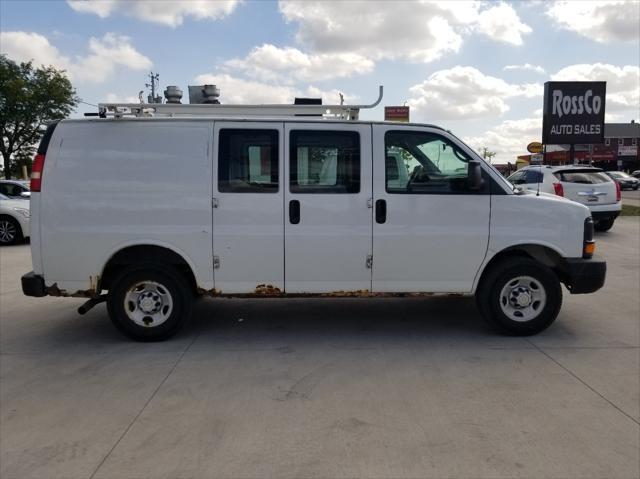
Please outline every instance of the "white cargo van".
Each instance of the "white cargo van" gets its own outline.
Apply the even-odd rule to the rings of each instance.
[[[554,322],[561,305],[561,282],[572,293],[590,293],[603,286],[606,263],[593,258],[593,225],[588,208],[562,197],[518,191],[493,168],[453,134],[433,125],[357,121],[357,108],[342,106],[323,109],[319,117],[308,117],[309,106],[290,106],[281,110],[198,105],[101,105],[101,118],[62,121],[49,126],[35,159],[31,198],[33,271],[22,277],[23,292],[30,296],[90,297],[80,313],[105,299],[112,322],[129,337],[145,341],[167,339],[188,320],[195,296],[258,297],[317,296],[340,297],[418,296],[435,293],[475,295],[482,316],[503,332],[525,335],[539,332]]]

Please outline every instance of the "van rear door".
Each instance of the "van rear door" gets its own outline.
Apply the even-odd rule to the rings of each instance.
[[[609,178],[606,174],[598,170],[589,168],[573,168],[554,172],[555,177],[562,185],[565,198],[590,206],[616,203],[616,187],[614,181]]]
[[[284,186],[281,166],[283,159],[283,124],[279,122],[216,122],[214,126],[213,221],[214,287],[223,294],[248,294],[284,290]]]

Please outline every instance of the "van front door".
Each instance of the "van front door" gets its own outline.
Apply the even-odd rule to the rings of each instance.
[[[467,167],[470,157],[451,135],[438,129],[381,125],[374,125],[374,180],[375,220],[373,226],[373,276],[372,287],[374,292],[471,292],[475,277],[484,259],[488,245],[490,221],[490,189],[488,184],[478,191],[471,191],[467,181]]]
[[[216,122],[214,126],[213,211],[213,232],[214,278],[215,288],[223,294],[256,293],[284,290],[284,192],[282,168],[283,152],[283,124],[278,122]]]
[[[285,173],[288,183],[285,195],[285,285],[286,293],[317,293],[370,291],[371,285],[372,210],[369,201],[372,192],[371,159],[371,127],[367,125],[349,124],[327,124],[308,123],[289,123],[285,125],[286,149]]]

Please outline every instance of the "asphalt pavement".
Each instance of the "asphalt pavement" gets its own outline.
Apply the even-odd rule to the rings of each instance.
[[[544,333],[528,338],[501,337],[485,327],[471,299],[452,298],[264,300],[211,299],[198,302],[193,323],[172,341],[153,344],[138,344],[121,337],[110,324],[103,304],[81,317],[75,312],[82,300],[22,297],[18,278],[31,267],[28,245],[0,249],[0,476],[4,479],[53,478],[426,478],[461,477],[488,478],[638,478],[640,466],[640,218],[620,217],[611,231],[597,236],[598,251],[609,261],[606,287],[593,295],[565,295],[564,306],[556,323]]]

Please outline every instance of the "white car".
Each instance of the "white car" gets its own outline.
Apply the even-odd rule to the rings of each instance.
[[[349,105],[287,106],[179,105],[161,104],[130,108],[101,106],[101,118],[64,120],[50,125],[41,142],[32,170],[32,270],[21,278],[25,295],[88,297],[80,313],[105,300],[112,323],[127,336],[145,342],[171,337],[189,318],[194,297],[409,297],[434,294],[475,295],[481,314],[498,329],[509,334],[530,335],[547,328],[557,317],[562,301],[562,283],[572,294],[591,293],[604,285],[607,263],[594,256],[593,221],[587,207],[557,196],[518,191],[476,153],[446,129],[424,124],[358,121],[358,109]]]
[[[0,180],[0,194],[1,194],[10,199],[29,199],[30,195],[29,181],[15,180]]]
[[[0,244],[1,246],[14,244],[30,236],[30,227],[29,223],[30,213],[30,208],[29,201],[24,199],[11,199],[0,193]]]
[[[564,197],[582,204],[589,208],[595,224],[595,229],[599,231],[607,231],[612,227],[621,210],[621,196],[620,185],[598,168],[579,166],[559,166],[542,165],[523,167],[507,178],[512,184],[525,187],[530,190],[553,194]]]

